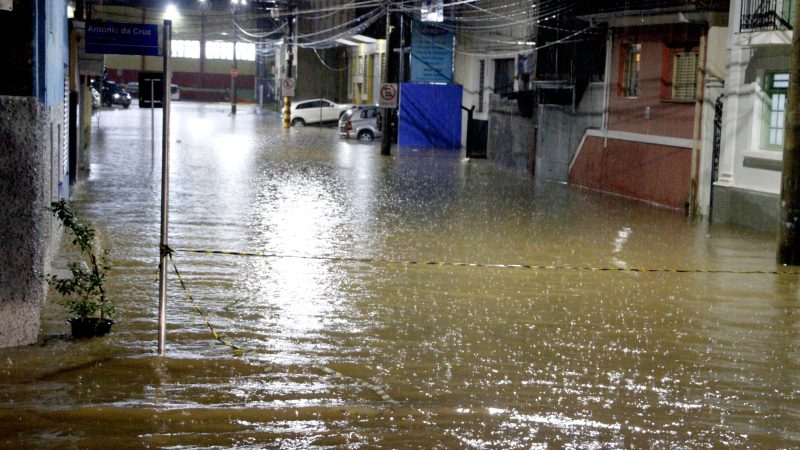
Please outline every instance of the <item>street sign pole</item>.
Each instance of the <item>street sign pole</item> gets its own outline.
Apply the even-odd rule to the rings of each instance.
[[[168,240],[169,181],[169,147],[171,88],[171,46],[172,24],[170,20],[164,20],[163,50],[163,80],[162,85],[163,97],[162,102],[163,108],[162,115],[163,119],[162,128],[162,182],[161,205],[160,255],[159,276],[159,307],[158,330],[158,355],[163,356],[165,352],[166,330],[167,275],[169,251]]]
[[[391,80],[390,74],[392,50],[391,45],[391,16],[390,5],[386,4],[386,18],[385,43],[386,41],[384,64],[382,68],[382,77],[384,83],[389,83]],[[381,150],[381,155],[387,156],[391,155],[391,137],[392,133],[391,126],[392,122],[390,117],[391,109],[387,109],[383,115]]]
[[[155,131],[154,120],[155,122],[154,115],[154,86],[155,80],[151,78],[150,83],[150,98],[151,120],[151,160],[154,161],[155,149]]]

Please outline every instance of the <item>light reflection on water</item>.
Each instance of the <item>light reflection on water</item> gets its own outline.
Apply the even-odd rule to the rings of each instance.
[[[217,331],[249,352],[242,357],[215,343],[202,319],[171,277],[167,358],[155,357],[156,268],[158,239],[159,166],[150,155],[147,113],[134,109],[104,111],[89,179],[77,191],[76,206],[99,227],[101,238],[112,250],[115,270],[109,284],[120,306],[119,322],[108,338],[75,343],[52,340],[42,347],[0,350],[0,441],[4,447],[307,448],[311,447],[394,448],[600,448],[795,447],[800,442],[798,354],[798,279],[792,276],[605,272],[452,267],[287,257],[263,258],[177,253],[175,260],[193,295]],[[281,130],[277,120],[244,112],[231,119],[224,106],[176,103],[172,161],[171,246],[248,251],[298,256],[602,267],[775,269],[773,238],[736,229],[693,225],[674,213],[558,185],[535,185],[525,177],[475,161],[421,154],[382,158],[377,146],[337,140],[334,129]],[[66,333],[62,310],[51,303],[45,310],[44,333]],[[146,144],[133,145],[140,128],[145,127]],[[383,401],[376,389],[383,389],[398,405]]]

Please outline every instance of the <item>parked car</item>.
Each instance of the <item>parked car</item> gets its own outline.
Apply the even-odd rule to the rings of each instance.
[[[112,81],[104,81],[101,93],[101,103],[108,106],[116,105],[120,105],[127,109],[130,106],[131,100],[130,94],[121,86]]]
[[[129,82],[126,86],[126,91],[133,97],[138,97],[139,93],[139,83],[137,82]]]
[[[344,112],[345,112],[354,105],[348,104],[339,104],[326,99],[313,99],[300,101],[293,103],[290,112],[290,122],[292,126],[302,126],[313,123],[336,123]]]
[[[355,137],[359,140],[364,141],[371,141],[381,136],[380,123],[382,111],[377,105],[364,105],[362,106],[355,106],[345,112],[341,117],[339,121],[339,136],[344,138]]]
[[[92,105],[93,109],[95,109],[101,106],[101,96],[100,94],[94,86],[90,86],[92,97]]]

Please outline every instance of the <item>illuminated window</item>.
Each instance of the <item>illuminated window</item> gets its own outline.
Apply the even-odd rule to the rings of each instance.
[[[217,41],[207,41],[206,44],[206,58],[209,59],[232,60],[233,56],[233,45],[231,42]]]
[[[173,40],[171,45],[171,56],[181,58],[189,58],[200,59],[200,41],[182,40]]]
[[[236,47],[237,55],[237,60],[250,61],[255,61],[256,57],[256,47],[254,43],[237,43]]]
[[[639,78],[641,58],[641,44],[623,45],[623,72],[621,90],[621,95],[625,97],[637,97],[639,93]]]
[[[206,43],[206,59],[233,60],[233,43],[222,41],[210,41]],[[254,43],[240,43],[242,42],[236,44],[236,56],[237,60],[246,61],[255,61],[256,53],[256,48]]]

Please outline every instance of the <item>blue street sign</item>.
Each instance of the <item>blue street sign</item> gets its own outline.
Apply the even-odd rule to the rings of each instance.
[[[412,31],[411,58],[411,81],[417,83],[451,83],[453,76],[453,59],[454,33],[442,27],[421,22],[415,20]]]
[[[144,55],[159,56],[158,35],[158,25],[89,21],[86,26],[85,43],[85,49],[87,53]]]

